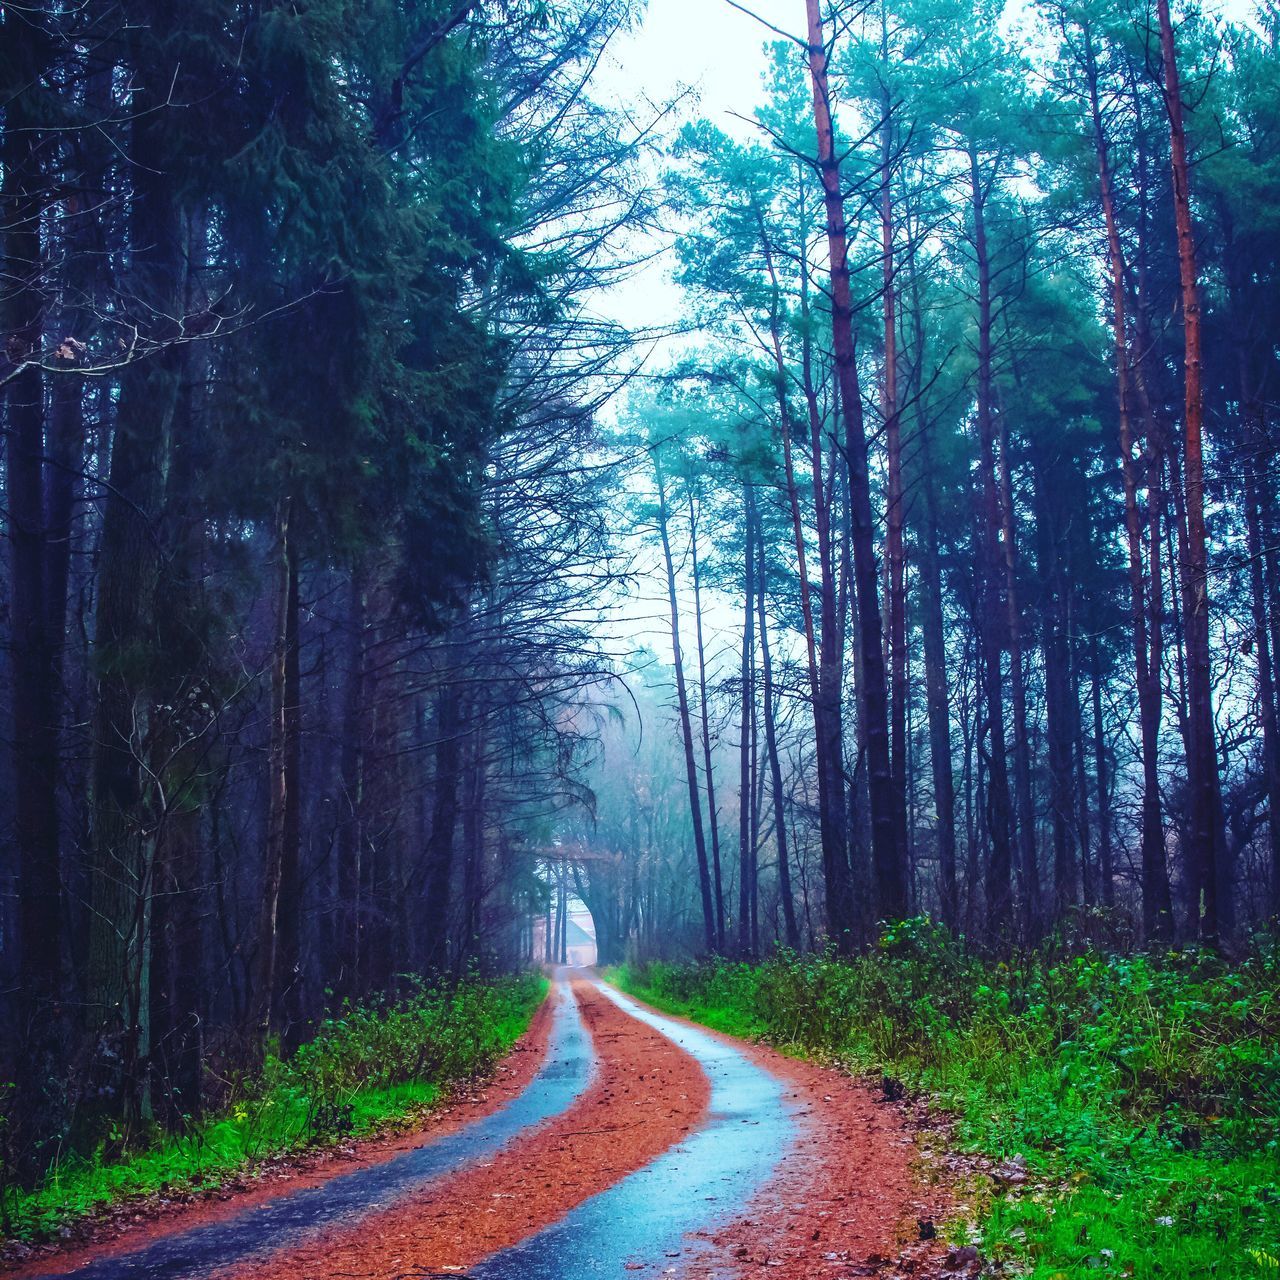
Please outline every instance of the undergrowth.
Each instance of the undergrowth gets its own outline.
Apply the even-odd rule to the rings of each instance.
[[[930,1095],[956,1116],[956,1138],[963,1148],[1001,1160],[1024,1156],[1027,1182],[986,1197],[978,1223],[953,1223],[955,1233],[977,1232],[986,1257],[1041,1280],[1071,1277],[1211,1277],[1222,1280],[1280,1276],[1280,951],[1271,943],[1234,968],[1207,953],[1032,955],[1011,963],[982,959],[928,921],[907,921],[887,931],[873,953],[851,960],[784,954],[758,965],[717,961],[696,965],[657,963],[616,971],[619,984],[642,999],[725,1031],[847,1063],[853,1070],[883,1074]]]
[[[448,989],[422,988],[401,1002],[349,1005],[322,1024],[316,1036],[287,1060],[269,1054],[260,1075],[239,1085],[221,1113],[188,1123],[184,1134],[160,1134],[110,1160],[103,1149],[60,1157],[35,1189],[8,1188],[0,1198],[0,1223],[6,1236],[33,1241],[51,1237],[72,1222],[119,1201],[156,1193],[187,1193],[214,1186],[263,1159],[350,1137],[367,1136],[428,1108],[452,1084],[486,1073],[522,1034],[547,990],[546,980],[529,975],[488,983],[469,981]]]

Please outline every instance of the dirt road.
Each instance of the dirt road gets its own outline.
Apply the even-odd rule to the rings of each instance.
[[[18,1277],[73,1275],[91,1280],[212,1277],[228,1280],[408,1280],[415,1277],[470,1276],[477,1280],[577,1280],[637,1274],[729,1278],[762,1274],[782,1280],[871,1275],[875,1258],[893,1252],[897,1232],[915,1219],[911,1140],[896,1114],[847,1077],[659,1015],[590,977],[558,980],[549,1011],[541,1014],[504,1086],[475,1114],[458,1116],[424,1132],[406,1151],[371,1146],[347,1172],[311,1171],[263,1193],[168,1217],[138,1232],[17,1271]]]

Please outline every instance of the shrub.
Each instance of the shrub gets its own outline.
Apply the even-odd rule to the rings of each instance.
[[[1034,1176],[1058,1181],[1060,1195],[996,1198],[983,1229],[989,1253],[1016,1259],[1038,1277],[1068,1274],[1253,1276],[1260,1273],[1256,1253],[1280,1257],[1280,959],[1273,944],[1234,968],[1204,951],[1125,955],[1088,950],[1078,955],[1032,953],[1001,961],[979,956],[929,920],[906,920],[887,929],[873,950],[853,959],[783,952],[757,966],[717,961],[692,966],[654,965],[621,972],[622,984],[642,997],[724,1028],[847,1062],[855,1069],[893,1076],[934,1095],[956,1114],[958,1141],[995,1157],[1022,1154]]]

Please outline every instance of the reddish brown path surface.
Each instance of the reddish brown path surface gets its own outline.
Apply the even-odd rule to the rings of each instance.
[[[489,1162],[467,1169],[371,1220],[367,1219],[344,1231],[332,1230],[301,1247],[227,1274],[238,1280],[327,1280],[332,1276],[382,1279],[461,1270],[534,1234],[583,1201],[651,1161],[702,1120],[710,1093],[709,1082],[694,1060],[665,1037],[624,1014],[589,984],[576,981],[572,987],[599,1058],[593,1087],[568,1112],[507,1147]]]
[[[558,999],[575,1001],[591,1041],[592,1073],[571,1105],[493,1150],[402,1195],[386,1208],[342,1215],[267,1254],[170,1274],[236,1280],[390,1280],[467,1274],[533,1280],[647,1274],[710,1280],[871,1276],[917,1230],[916,1218],[928,1215],[913,1175],[914,1142],[898,1111],[840,1071],[803,1062],[645,1010],[588,980],[560,987]],[[335,1174],[387,1159],[437,1133],[466,1134],[466,1125],[516,1097],[534,1080],[545,1057],[551,1013],[545,1008],[494,1082],[434,1117],[427,1133],[351,1149],[345,1156],[282,1171],[268,1185],[174,1213],[22,1269],[19,1277],[65,1272],[275,1197],[321,1186]],[[729,1060],[768,1085],[766,1111],[720,1113]],[[664,1195],[685,1214],[676,1236],[651,1241],[635,1226]],[[759,1151],[737,1159],[762,1173],[746,1180],[697,1163],[700,1150]],[[633,1220],[614,1251],[610,1226],[616,1206],[629,1206]],[[781,1138],[767,1151],[738,1125],[763,1123]],[[575,1231],[592,1235],[591,1249],[575,1255]],[[125,1266],[120,1275],[152,1276]]]
[[[428,1113],[414,1129],[267,1162],[252,1172],[205,1192],[159,1197],[123,1206],[108,1215],[81,1224],[68,1242],[37,1252],[34,1256],[0,1262],[0,1272],[9,1280],[68,1273],[92,1261],[136,1249],[168,1235],[231,1219],[244,1211],[305,1189],[320,1187],[331,1178],[366,1167],[460,1131],[515,1099],[528,1085],[544,1062],[555,1002],[564,997],[557,991],[538,1008],[528,1029],[487,1082],[453,1093],[447,1104]]]
[[[933,1192],[919,1183],[915,1142],[899,1112],[865,1084],[839,1070],[788,1057],[775,1050],[734,1040],[733,1044],[787,1083],[786,1098],[794,1106],[798,1132],[795,1144],[773,1178],[735,1216],[704,1234],[713,1247],[681,1272],[691,1280],[757,1275],[775,1280],[811,1280],[819,1276],[869,1276],[898,1255],[899,1244],[919,1236],[919,1220],[934,1214]]]

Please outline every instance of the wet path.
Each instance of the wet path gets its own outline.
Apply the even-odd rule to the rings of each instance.
[[[251,1204],[228,1216],[73,1266],[74,1259],[46,1272],[102,1280],[188,1280],[216,1276],[237,1280],[394,1280],[452,1274],[463,1280],[589,1280],[633,1274],[729,1277],[743,1249],[725,1249],[724,1231],[759,1218],[758,1192],[792,1175],[804,1120],[784,1075],[725,1040],[648,1010],[598,981],[558,981],[545,1059],[526,1087],[498,1110],[409,1151],[305,1188]]]
[[[632,1274],[640,1263],[649,1274],[679,1273],[682,1261],[710,1247],[688,1236],[734,1214],[772,1176],[796,1137],[796,1124],[781,1081],[721,1040],[645,1009],[610,988],[597,984],[600,991],[622,1010],[668,1037],[698,1061],[712,1081],[711,1110],[707,1124],[650,1164],[582,1204],[558,1222],[517,1245],[468,1270],[473,1280],[588,1280]]]
[[[178,1280],[207,1276],[226,1267],[272,1253],[319,1228],[340,1222],[346,1224],[386,1209],[436,1179],[493,1154],[527,1130],[567,1110],[589,1086],[595,1057],[576,1004],[565,982],[557,986],[546,1057],[536,1076],[519,1095],[500,1109],[457,1131],[397,1156],[255,1206],[222,1221],[165,1236],[134,1251],[99,1258],[73,1270],[50,1273],[96,1280]]]

